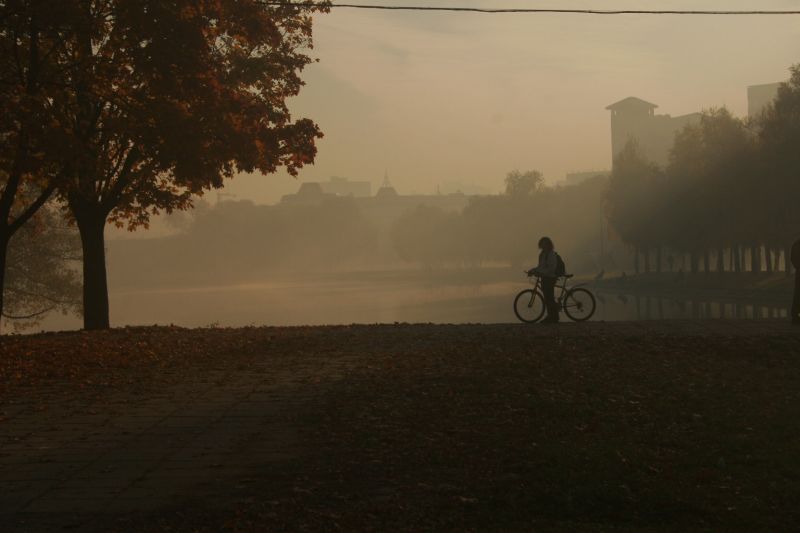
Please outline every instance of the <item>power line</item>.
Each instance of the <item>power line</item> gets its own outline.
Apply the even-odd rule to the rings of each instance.
[[[539,14],[574,14],[597,15],[631,15],[635,14],[644,15],[747,15],[800,15],[800,10],[634,10],[630,9],[610,10],[584,9],[532,8],[493,8],[426,6],[373,5],[365,4],[330,4],[326,5],[312,2],[296,2],[263,0],[260,4],[272,6],[289,7],[320,7],[377,10],[409,11],[448,12],[458,12],[488,14],[503,14],[516,13]]]

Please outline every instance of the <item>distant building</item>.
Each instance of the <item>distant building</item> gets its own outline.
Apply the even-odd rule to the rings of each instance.
[[[307,182],[301,184],[297,194],[298,196],[309,197],[320,197],[324,195],[324,191],[320,183],[316,182]]]
[[[390,183],[387,170],[385,174],[383,182],[376,194],[375,197],[379,199],[392,199],[398,197],[398,194],[395,188]]]
[[[751,117],[756,117],[762,113],[765,109],[768,106],[774,101],[777,96],[781,83],[764,84],[751,86],[747,88],[748,97],[748,115]]]
[[[374,196],[364,196],[351,193],[346,195],[354,198],[357,205],[373,218],[394,220],[404,212],[420,205],[440,208],[446,211],[460,211],[469,203],[469,196],[460,193],[429,195],[400,195],[392,185],[386,173],[381,186]],[[314,206],[323,204],[327,200],[345,195],[332,192],[333,190],[346,191],[354,191],[349,185],[360,183],[347,180],[338,181],[334,179],[329,182],[305,182],[300,185],[297,193],[283,196],[280,204],[287,205]],[[331,183],[345,184],[349,187],[329,189]]]
[[[599,171],[589,171],[569,173],[567,175],[566,173],[565,184],[569,186],[572,185],[577,185],[584,182],[588,180],[599,176],[606,177],[610,176],[611,172],[606,170]]]
[[[351,181],[346,178],[333,177],[327,182],[307,182],[301,183],[297,193],[283,196],[280,203],[289,204],[316,205],[322,202],[325,198],[338,197],[345,197],[366,198],[371,197],[371,182]]]
[[[347,178],[337,177],[331,177],[329,181],[320,184],[324,192],[328,194],[334,194],[338,196],[369,197],[372,195],[372,184],[367,181],[352,181]]]
[[[305,182],[300,185],[297,193],[282,196],[281,204],[306,205],[317,205],[322,203],[325,198],[335,196],[331,194],[325,193],[321,184],[317,182]]]
[[[611,113],[612,147],[612,159],[616,157],[631,139],[635,139],[639,144],[644,156],[657,164],[664,165],[668,162],[669,152],[673,144],[675,134],[687,125],[697,121],[701,113],[694,113],[677,117],[655,114],[656,105],[635,97],[629,97],[606,107]]]

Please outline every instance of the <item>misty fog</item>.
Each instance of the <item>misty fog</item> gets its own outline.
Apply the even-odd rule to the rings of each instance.
[[[106,231],[112,322],[116,325],[167,323],[182,325],[311,324],[363,322],[505,322],[513,320],[509,299],[527,283],[522,271],[536,264],[538,237],[551,236],[572,273],[606,291],[596,318],[605,320],[707,316],[782,316],[787,312],[776,293],[786,287],[788,234],[758,239],[718,236],[714,244],[698,243],[689,248],[651,230],[645,239],[632,230],[690,219],[692,206],[678,199],[667,207],[649,205],[647,215],[632,213],[653,195],[625,182],[625,167],[611,172],[629,140],[637,141],[642,157],[658,167],[657,173],[688,176],[671,157],[677,135],[701,123],[703,114],[724,108],[744,128],[752,128],[753,105],[768,106],[798,59],[800,31],[793,19],[724,18],[714,20],[714,32],[703,18],[629,16],[624,18],[518,17],[336,11],[315,16],[313,62],[302,72],[306,87],[289,103],[294,115],[314,119],[324,133],[315,162],[294,178],[282,171],[272,175],[242,174],[226,181],[224,189],[194,197],[194,209],[154,217],[149,228],[132,233],[109,224]],[[53,312],[17,324],[35,329],[79,328],[79,245],[74,227],[59,253],[64,279],[43,273],[17,275],[17,295],[25,295],[32,278],[64,289],[41,300],[18,297],[13,311],[23,316],[45,307]],[[719,291],[690,303],[673,286],[625,286],[628,275],[654,273],[684,282],[684,274],[759,271],[774,275],[754,303]],[[507,177],[538,176],[530,189],[521,193],[508,189]],[[714,2],[674,1],[670,8],[715,6]],[[711,281],[722,292],[731,288],[732,281]],[[27,253],[26,236],[19,236],[18,254]],[[775,1],[770,8],[791,7],[792,3]],[[766,96],[753,93],[753,86],[766,87]],[[731,1],[726,7],[746,6],[746,2]],[[578,8],[597,3],[575,1]]]

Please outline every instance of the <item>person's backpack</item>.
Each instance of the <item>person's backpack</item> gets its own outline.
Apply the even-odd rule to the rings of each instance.
[[[557,252],[556,255],[556,260],[557,262],[555,272],[555,276],[560,277],[566,275],[566,268],[565,263],[561,257]]]

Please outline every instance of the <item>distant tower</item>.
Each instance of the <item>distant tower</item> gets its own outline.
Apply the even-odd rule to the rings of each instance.
[[[376,198],[383,198],[394,197],[398,196],[397,192],[391,184],[389,179],[388,170],[385,173],[382,185],[376,194]]]
[[[612,147],[612,157],[616,157],[623,149],[630,139],[637,139],[640,144],[644,144],[645,138],[652,123],[657,105],[635,97],[629,97],[606,107],[611,113]]]
[[[630,139],[635,139],[638,143],[643,155],[651,161],[661,165],[667,164],[676,133],[689,124],[697,122],[700,117],[700,113],[693,113],[673,118],[669,115],[656,115],[655,110],[657,105],[635,97],[629,97],[606,107],[611,113],[612,147],[612,160],[621,152]]]

